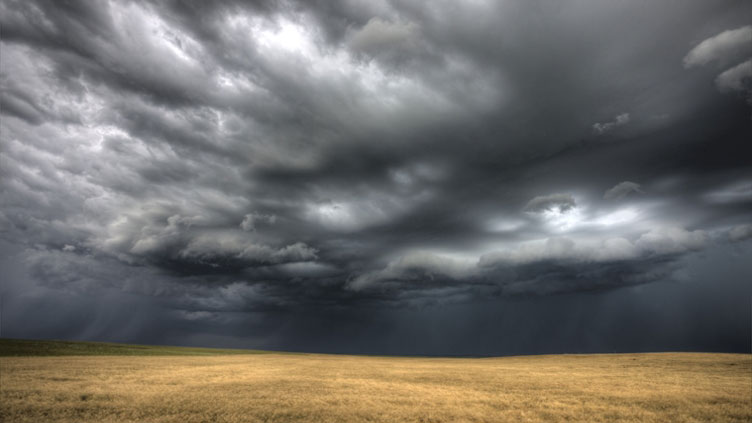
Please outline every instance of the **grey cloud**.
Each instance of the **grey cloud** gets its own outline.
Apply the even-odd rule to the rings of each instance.
[[[715,78],[716,85],[721,92],[740,92],[746,94],[748,102],[752,100],[752,57],[752,26],[748,25],[740,28],[725,31],[703,41],[689,52],[684,59],[684,68],[689,68],[706,65],[712,62],[717,62],[719,67],[727,68]],[[739,60],[748,59],[740,63]]]
[[[479,266],[485,270],[486,278],[494,281],[505,295],[542,295],[567,292],[597,290],[645,284],[661,280],[672,280],[680,269],[678,261],[685,255],[709,246],[709,237],[704,231],[687,231],[681,228],[665,227],[654,229],[642,235],[635,241],[622,238],[609,238],[597,242],[572,240],[567,238],[550,238],[544,243],[528,244],[516,250],[485,254],[479,259]]]
[[[735,91],[748,92],[752,91],[752,58],[723,72],[716,79],[716,83],[718,87],[722,92]]]
[[[711,62],[719,62],[721,66],[736,58],[743,57],[752,53],[752,26],[748,25],[740,28],[727,30],[720,33],[701,42],[686,55],[683,60],[685,68],[706,65]]]
[[[276,215],[268,215],[254,212],[245,215],[241,223],[240,222],[240,227],[245,231],[255,231],[257,223],[262,222],[270,224],[274,224],[276,221]]]
[[[743,204],[746,202],[752,201],[752,181],[746,180],[740,180],[724,186],[722,187],[715,187],[709,192],[705,193],[703,197],[707,200],[713,203],[726,204],[736,203]]]
[[[708,234],[703,230],[688,231],[682,228],[674,227],[660,227],[653,229],[647,233],[640,236],[635,245],[638,247],[657,254],[669,254],[682,253],[691,250],[697,250],[702,248],[708,243]]]
[[[99,242],[100,248],[111,253],[125,261],[176,260],[186,263],[192,261],[201,266],[220,269],[225,266],[234,269],[251,266],[316,260],[316,250],[301,242],[275,248],[253,239],[252,235],[243,233],[214,229],[210,228],[214,223],[209,219],[199,216],[187,217],[177,214],[167,217],[165,226],[151,220],[159,216],[141,216],[136,220],[126,220],[114,225],[107,237]],[[147,226],[141,226],[134,236],[133,226],[141,225],[148,221]]]
[[[211,265],[214,261],[218,261],[228,257],[233,259],[246,260],[251,264],[260,264],[308,261],[316,259],[316,250],[302,243],[297,243],[283,247],[279,249],[274,249],[268,246],[256,244],[249,240],[233,236],[219,236],[215,234],[208,236],[200,236],[193,239],[182,249],[178,253],[179,257],[185,259],[195,259]]]
[[[525,244],[513,249],[485,254],[481,256],[478,263],[480,267],[507,266],[514,266],[518,264],[528,264],[537,262],[554,261],[576,263],[586,263],[609,262],[637,259],[641,256],[678,254],[702,249],[709,243],[709,235],[703,230],[688,231],[678,227],[667,226],[654,228],[647,232],[642,234],[634,241],[619,237],[608,238],[596,241],[582,240],[578,241],[565,237],[548,238],[545,242],[538,241]]]
[[[410,44],[415,43],[414,38],[418,30],[415,24],[409,23],[394,22],[389,22],[377,17],[368,21],[363,27],[352,34],[349,43],[351,48],[357,52],[361,52],[375,57],[392,53],[396,50],[410,48]]]
[[[425,286],[430,285],[437,279],[459,281],[472,277],[476,272],[475,264],[471,261],[455,259],[437,254],[415,251],[403,255],[398,259],[391,262],[382,270],[362,274],[347,283],[348,288],[356,291],[371,288],[383,289],[385,285],[391,282],[401,283],[406,282]]]
[[[560,212],[565,212],[571,210],[577,206],[575,199],[571,194],[561,193],[535,197],[526,204],[523,210],[527,212],[539,213],[539,212],[556,210]]]
[[[744,224],[735,226],[728,231],[728,236],[731,241],[742,241],[747,239],[752,238],[752,224]]]
[[[429,291],[435,287],[465,287],[467,296],[487,295],[489,290],[497,295],[536,295],[575,291],[582,291],[648,283],[663,278],[668,278],[677,270],[676,261],[683,255],[704,249],[710,244],[710,235],[701,230],[690,231],[677,227],[667,226],[652,229],[632,240],[621,237],[613,237],[597,240],[556,237],[526,243],[499,251],[483,254],[478,259],[467,258],[461,259],[424,252],[408,252],[382,269],[361,274],[349,281],[347,287],[355,291],[370,290],[381,291],[408,290]]]
[[[640,185],[636,183],[628,181],[624,181],[609,189],[605,192],[603,198],[609,200],[618,200],[623,198],[627,196],[632,193],[642,193]]]
[[[747,232],[730,228],[747,224],[750,210],[746,181],[751,181],[749,105],[716,89],[737,90],[745,85],[745,46],[713,38],[731,28],[748,31],[749,1],[685,1],[679,14],[673,5],[587,1],[572,7],[526,2],[480,2],[458,9],[444,1],[419,6],[409,2],[42,2],[0,1],[0,114],[0,238],[30,271],[14,287],[48,306],[60,295],[73,308],[101,294],[125,310],[142,300],[146,315],[162,317],[177,328],[173,339],[229,340],[254,331],[253,339],[287,346],[307,337],[306,325],[354,322],[337,335],[339,348],[352,333],[376,333],[389,320],[396,329],[421,308],[508,304],[512,296],[559,294],[582,298],[578,292],[641,286],[653,293],[687,268],[687,258],[727,250],[715,237]],[[30,304],[14,298],[15,311]],[[747,248],[741,237],[733,248]]]
[[[613,130],[615,128],[626,124],[630,122],[630,113],[623,113],[616,116],[613,121],[606,122],[602,123],[596,123],[592,125],[593,130],[596,134],[601,135]]]
[[[543,242],[535,242],[524,245],[512,250],[487,253],[480,257],[478,264],[482,267],[511,266],[549,261],[576,262],[605,262],[623,260],[629,260],[637,258],[641,253],[635,244],[624,238],[610,238],[594,243],[577,242],[569,238],[564,237],[548,238]]]

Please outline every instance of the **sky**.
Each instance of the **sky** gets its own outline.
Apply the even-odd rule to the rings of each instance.
[[[752,2],[740,0],[624,1],[358,1],[1,1],[0,6],[0,254],[2,309],[0,336],[371,354],[470,355],[654,351],[750,351],[752,339],[752,39]]]

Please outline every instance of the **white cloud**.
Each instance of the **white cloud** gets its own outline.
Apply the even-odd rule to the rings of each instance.
[[[706,39],[688,53],[684,60],[685,68],[707,65],[711,62],[718,62],[720,67],[727,67],[734,63],[738,63],[727,69],[716,77],[715,84],[720,92],[740,92],[752,95],[752,44],[752,24],[739,28],[725,31],[713,37]],[[744,62],[737,62],[746,58]]]
[[[705,65],[713,61],[725,62],[741,55],[752,53],[752,26],[748,25],[740,28],[725,31],[703,41],[694,48],[683,59],[685,69],[697,66]]]
[[[640,216],[640,210],[633,208],[625,208],[604,214],[592,220],[592,223],[609,228],[614,226],[621,225],[630,224],[636,221]]]
[[[553,231],[558,233],[570,231],[579,226],[586,223],[586,211],[583,207],[579,207],[575,199],[571,194],[563,193],[557,193],[548,195],[535,197],[528,202],[523,209],[523,211],[543,222],[544,226]]]
[[[750,59],[736,66],[725,71],[718,76],[715,81],[718,88],[721,92],[743,91],[748,91],[752,89],[752,59]]]
[[[486,226],[489,231],[496,232],[513,232],[519,229],[524,227],[526,223],[524,220],[508,218],[501,217],[492,219],[486,222]]]

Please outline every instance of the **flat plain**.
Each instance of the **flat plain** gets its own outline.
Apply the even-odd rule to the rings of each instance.
[[[262,353],[257,351],[194,349],[136,346],[142,350],[138,355],[121,355],[99,344],[99,355],[64,355],[59,351],[70,351],[58,345],[56,355],[24,354],[17,341],[0,343],[0,422],[470,422],[497,422],[506,421],[747,422],[752,421],[752,354],[669,353],[529,356],[490,358],[428,358]],[[158,355],[149,348],[163,348],[168,355]]]

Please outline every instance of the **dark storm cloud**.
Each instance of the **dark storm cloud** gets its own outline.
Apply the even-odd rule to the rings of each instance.
[[[679,9],[669,4],[521,2],[428,3],[400,2],[38,2],[6,0],[0,6],[1,179],[0,237],[15,248],[30,276],[27,283],[76,296],[105,291],[120,305],[148,297],[150,314],[231,335],[246,323],[264,333],[273,315],[352,316],[364,307],[381,316],[386,312],[487,299],[613,290],[680,278],[688,256],[748,242],[752,185],[749,106],[749,2],[688,1]]]

